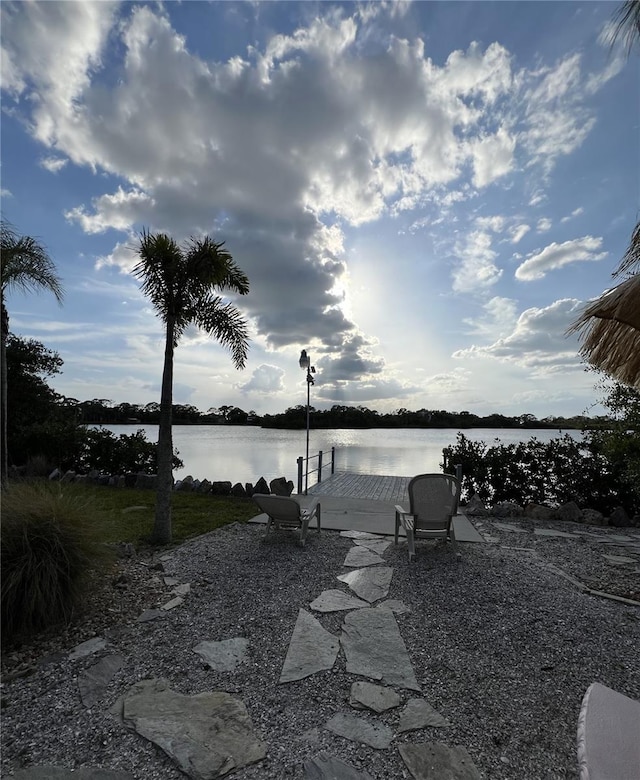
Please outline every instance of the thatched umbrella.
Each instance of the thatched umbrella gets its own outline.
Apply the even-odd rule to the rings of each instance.
[[[612,289],[604,293],[587,307],[567,333],[579,332],[582,342],[580,353],[585,359],[617,380],[640,389],[640,273],[636,273]],[[640,264],[640,221],[636,226],[628,249],[615,275],[630,271],[633,266]]]

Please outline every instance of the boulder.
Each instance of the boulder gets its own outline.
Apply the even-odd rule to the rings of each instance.
[[[582,519],[582,511],[574,501],[570,501],[561,505],[554,510],[553,515],[554,519],[565,522],[580,522]]]
[[[245,483],[245,491],[247,495],[247,497],[251,498],[254,492],[255,492],[253,484],[249,482]]]
[[[265,477],[261,477],[256,484],[254,489],[254,493],[263,494],[269,494],[270,492],[269,486],[264,478]]]
[[[211,482],[205,478],[198,484],[197,492],[202,493],[209,493],[211,490]]]
[[[232,483],[229,481],[213,481],[211,485],[211,493],[215,495],[222,495],[227,496],[231,494]]]
[[[602,513],[593,509],[587,508],[582,511],[582,522],[588,525],[601,526],[605,524],[605,520]]]
[[[194,487],[194,480],[191,475],[187,475],[181,480],[176,483],[175,488],[176,491],[187,492],[192,492]]]
[[[623,507],[616,507],[613,511],[609,517],[609,525],[617,527],[627,527],[631,526],[631,520],[626,512]]]
[[[87,475],[77,475],[75,478],[74,482],[77,484],[86,484],[88,480]]]
[[[524,517],[534,520],[547,521],[553,519],[554,514],[554,510],[550,507],[534,503],[530,503],[525,506],[524,513]]]
[[[97,469],[93,469],[89,471],[87,475],[87,479],[91,482],[98,485],[98,481],[100,477],[100,473]]]
[[[290,496],[293,491],[294,486],[292,481],[287,481],[285,477],[279,477],[271,481],[269,485],[270,493],[280,496]]]
[[[50,481],[55,481],[60,480],[62,476],[62,472],[57,468],[56,467],[50,474],[48,478]]]
[[[74,482],[76,477],[76,472],[72,470],[67,470],[64,474],[61,479],[61,482],[68,483]]]
[[[125,487],[130,488],[134,488],[136,483],[137,478],[137,474],[132,472],[124,474],[124,483]]]
[[[488,516],[488,512],[478,494],[474,494],[464,508],[465,514],[476,516]]]
[[[119,488],[124,488],[128,486],[125,475],[117,475],[113,477],[114,481],[114,485]],[[108,484],[112,484],[109,478]]]
[[[241,483],[237,483],[231,487],[231,495],[238,497],[247,497],[246,491]]]
[[[492,507],[490,511],[490,514],[495,517],[518,517],[522,516],[524,511],[522,507],[516,503],[511,501],[502,501]]]
[[[142,489],[155,490],[157,486],[157,475],[151,474],[146,474],[142,472],[137,474],[136,483],[135,485],[136,489]]]

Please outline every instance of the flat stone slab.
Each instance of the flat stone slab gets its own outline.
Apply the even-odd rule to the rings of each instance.
[[[385,563],[385,560],[375,552],[365,547],[353,546],[348,552],[343,564],[343,566],[356,568],[376,565]]]
[[[103,699],[107,687],[109,683],[124,664],[124,657],[119,654],[112,654],[104,657],[95,664],[81,673],[78,677],[78,685],[82,702],[85,707],[90,708]]]
[[[637,562],[636,558],[632,558],[627,556],[605,554],[603,556],[606,560],[615,565],[632,564]]]
[[[375,566],[377,567],[357,569],[346,574],[338,576],[337,579],[345,583],[361,598],[371,603],[386,597],[388,593],[393,573],[392,567]]]
[[[305,780],[373,780],[371,776],[368,772],[358,770],[353,767],[334,757],[323,753],[304,763],[305,776]]]
[[[302,679],[320,671],[331,669],[336,659],[339,648],[339,639],[324,629],[317,619],[304,610],[300,608],[279,681],[283,683]]]
[[[387,608],[370,608],[355,611],[347,614],[344,621],[340,640],[345,653],[347,662],[346,667],[347,672],[382,681],[387,684],[414,690],[420,690],[403,640],[393,613]]]
[[[161,609],[167,611],[171,610],[180,605],[185,601],[182,597],[177,596],[166,603],[162,605]]]
[[[393,599],[388,599],[383,601],[376,605],[376,608],[387,608],[396,614],[406,614],[411,612],[411,608],[404,604],[401,600]]]
[[[323,592],[310,604],[310,608],[315,611],[322,612],[331,612],[355,609],[369,607],[369,603],[348,594],[343,591],[336,589],[332,589]]]
[[[218,641],[202,641],[193,648],[194,652],[201,656],[206,663],[214,670],[224,672],[230,672],[235,670],[237,666],[246,660],[248,645],[248,639],[239,637]]]
[[[93,654],[106,648],[107,644],[106,640],[101,637],[95,637],[84,642],[77,646],[69,653],[68,658],[70,661],[78,660]]]
[[[497,522],[495,521],[491,524],[497,529],[509,532],[522,533],[529,533],[526,529],[513,525],[509,523]]]
[[[369,709],[381,713],[400,705],[401,699],[397,692],[392,688],[373,684],[368,682],[358,681],[352,684],[350,691],[350,697],[349,701],[350,705],[356,709]]]
[[[170,576],[165,576],[163,579],[164,584],[167,586],[172,587],[178,585],[179,585],[180,581],[179,578]]]
[[[379,540],[365,540],[355,539],[354,541],[357,546],[365,547],[380,555],[381,555],[392,545],[391,541],[381,539]]]
[[[266,753],[265,745],[255,737],[251,720],[242,701],[220,691],[206,692],[188,696],[172,691],[167,680],[151,679],[134,684],[122,701],[122,716],[124,724],[161,748],[176,763],[180,770],[195,780],[211,780],[265,758]]]
[[[362,743],[376,749],[385,749],[389,747],[393,738],[393,732],[385,725],[381,723],[372,723],[362,718],[344,713],[337,713],[325,724],[325,728],[338,735],[353,741]]]
[[[366,540],[373,540],[375,539],[380,540],[385,537],[372,533],[354,530],[345,530],[340,532],[340,536],[353,539]]]
[[[159,609],[147,609],[137,618],[136,622],[141,622],[139,623],[148,622],[160,618],[164,618],[167,616],[165,610]]]
[[[427,727],[445,727],[450,725],[449,721],[432,707],[426,700],[414,698],[408,701],[400,716],[398,731],[400,733]]]
[[[173,595],[178,596],[183,596],[187,595],[190,591],[191,587],[190,583],[184,583],[178,585],[171,591]]]
[[[15,772],[13,776],[14,780],[134,780],[134,776],[128,772],[120,770],[112,770],[95,767],[80,767],[72,770],[68,768],[54,765],[41,765],[19,770]]]
[[[406,743],[399,746],[399,751],[404,762],[415,780],[482,780],[479,772],[473,763],[466,749],[460,746],[449,747],[441,743],[432,742],[417,744]]]
[[[578,538],[575,534],[557,530],[553,529],[543,529],[538,528],[534,529],[535,536],[550,537],[565,538],[574,539]]]

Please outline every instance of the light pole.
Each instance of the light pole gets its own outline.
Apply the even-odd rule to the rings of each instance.
[[[306,376],[307,388],[306,417],[306,449],[305,472],[305,495],[307,495],[308,485],[309,440],[310,422],[310,386],[314,384],[314,380],[312,375],[316,370],[311,364],[307,351],[303,349],[300,356],[299,363],[300,367],[307,372]]]

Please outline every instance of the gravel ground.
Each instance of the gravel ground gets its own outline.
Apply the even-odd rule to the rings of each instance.
[[[595,587],[631,597],[640,592],[639,567],[603,564],[602,553],[621,554],[622,549],[603,547],[590,538],[534,540],[531,535],[498,532],[487,519],[483,524],[498,543],[461,545],[462,559],[458,564],[448,547],[440,543],[419,544],[417,561],[409,566],[405,545],[387,550],[383,556],[395,570],[388,598],[401,599],[412,611],[396,617],[425,699],[452,723],[447,729],[425,729],[398,736],[388,750],[376,750],[338,737],[322,727],[336,712],[349,712],[348,694],[355,677],[346,673],[342,651],[333,669],[294,683],[277,684],[297,613],[324,590],[342,586],[336,580],[351,542],[334,532],[311,533],[303,550],[288,534],[274,534],[265,541],[263,526],[235,524],[184,544],[164,564],[164,573],[151,569],[152,559],[143,557],[121,563],[120,584],[102,593],[104,608],[66,632],[4,657],[1,776],[7,777],[18,768],[54,762],[68,767],[97,766],[127,770],[141,780],[184,778],[160,749],[119,725],[108,709],[138,679],[165,676],[177,692],[192,694],[208,690],[226,690],[243,699],[258,733],[268,744],[267,759],[232,776],[249,780],[304,777],[303,762],[321,752],[332,754],[382,780],[410,777],[396,748],[399,743],[433,741],[465,745],[484,780],[547,780],[577,777],[575,738],[578,711],[586,687],[595,680],[640,700],[640,607],[587,595],[546,567],[549,562]],[[28,669],[35,656],[66,649],[97,633],[108,638],[108,652],[121,652],[127,661],[111,682],[104,703],[87,710],[80,701],[76,677],[100,655],[73,662],[60,652]],[[249,660],[232,673],[217,673],[208,668],[191,649],[200,641],[237,637],[249,639]],[[160,621],[138,624],[134,619],[144,607],[161,605],[171,597],[159,576],[174,576],[192,585],[184,603]],[[327,630],[339,635],[344,612],[316,616]],[[396,728],[400,709],[380,715],[351,712]],[[640,538],[638,530],[592,529],[603,536],[620,532]],[[554,523],[545,526],[574,531],[574,525]],[[404,702],[417,694],[400,690]],[[504,546],[536,549],[534,553]]]

